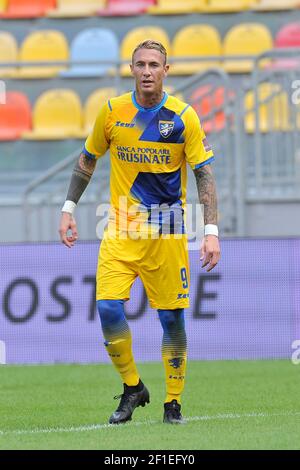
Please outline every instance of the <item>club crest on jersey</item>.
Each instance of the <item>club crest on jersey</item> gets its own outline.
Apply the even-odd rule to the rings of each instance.
[[[164,138],[168,138],[171,134],[174,128],[174,122],[172,121],[167,121],[159,120],[159,131],[162,137]]]

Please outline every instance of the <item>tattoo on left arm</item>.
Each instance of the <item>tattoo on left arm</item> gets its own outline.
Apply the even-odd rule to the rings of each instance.
[[[217,225],[217,197],[215,179],[213,175],[212,170],[210,164],[208,164],[198,169],[194,170],[198,192],[200,204],[204,206],[204,224],[212,224]]]

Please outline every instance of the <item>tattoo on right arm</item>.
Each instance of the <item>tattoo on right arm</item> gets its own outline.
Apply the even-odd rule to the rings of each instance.
[[[77,204],[84,191],[89,183],[95,169],[96,165],[96,160],[91,158],[87,156],[83,153],[81,153],[79,158],[74,167],[68,191],[67,196],[67,200],[70,200]]]

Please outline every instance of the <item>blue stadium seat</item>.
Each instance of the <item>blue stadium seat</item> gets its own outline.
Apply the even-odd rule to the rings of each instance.
[[[63,71],[60,75],[64,77],[95,77],[104,75],[114,68],[113,66],[108,64],[90,65],[83,63],[90,61],[102,61],[106,60],[111,61],[117,61],[119,58],[119,46],[117,37],[111,30],[99,28],[90,28],[82,31],[75,37],[71,43],[71,61],[82,62],[82,65],[72,65],[70,69]]]

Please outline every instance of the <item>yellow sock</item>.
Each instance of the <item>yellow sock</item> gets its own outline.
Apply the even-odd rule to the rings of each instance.
[[[108,353],[115,367],[120,374],[124,383],[129,386],[135,386],[139,383],[139,378],[132,351],[132,342],[131,333],[126,318],[124,310],[124,300],[97,300],[97,306],[101,322],[103,334],[105,339],[104,343]]]
[[[122,333],[119,338],[114,337],[110,341],[106,341],[105,345],[109,355],[114,365],[120,374],[122,378],[123,382],[129,386],[134,386],[138,384],[139,380],[139,376],[134,359],[132,351],[132,342],[131,333],[128,331]]]
[[[187,342],[184,321],[184,309],[178,309],[176,310],[158,310],[160,320],[164,331],[162,345],[162,356],[166,377],[166,396],[165,403],[175,400],[180,404],[181,400],[181,395],[184,388],[186,364],[187,360]]]
[[[166,377],[166,389],[167,393],[166,396],[165,403],[170,402],[174,399],[180,404],[181,402],[181,395],[184,388],[185,375],[186,365],[186,354],[182,356],[178,357],[171,356],[163,350],[163,361],[165,369]]]

